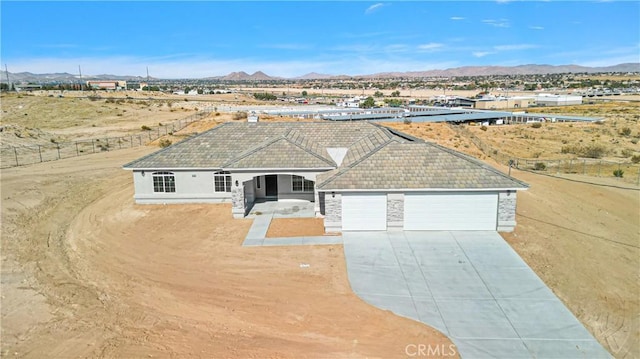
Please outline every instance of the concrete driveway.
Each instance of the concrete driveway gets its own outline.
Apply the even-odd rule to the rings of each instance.
[[[349,279],[354,292],[365,301],[375,306],[424,323],[438,329],[451,338],[463,358],[612,358],[609,354],[504,240],[495,232],[344,232],[343,239]]]

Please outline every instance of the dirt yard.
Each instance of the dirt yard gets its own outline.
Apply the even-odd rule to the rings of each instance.
[[[622,184],[617,180],[565,174],[565,180],[543,175],[514,170],[514,176],[530,184],[530,190],[518,193],[517,225],[514,232],[502,235],[510,244],[598,340],[617,358],[636,358],[640,357],[640,240],[640,192],[637,186],[623,184],[627,189],[617,188]],[[601,183],[596,185],[581,182]]]
[[[333,358],[381,358],[404,357],[407,344],[449,345],[448,339],[433,329],[366,304],[353,294],[349,285],[341,246],[315,246],[242,248],[241,244],[252,220],[233,220],[229,205],[139,206],[132,203],[131,174],[119,168],[122,164],[150,152],[153,148],[137,148],[98,154],[2,171],[2,356],[26,358],[115,357]]]
[[[324,223],[322,218],[273,218],[266,235],[267,238],[288,237],[316,236],[320,236],[324,235]]]
[[[349,289],[341,246],[254,248],[239,247],[252,220],[232,220],[229,205],[139,206],[133,204],[131,176],[119,166],[158,148],[141,147],[4,170],[0,174],[2,202],[1,357],[149,357],[314,358],[405,357],[405,345],[449,343],[441,334],[425,326],[366,305]],[[531,184],[530,190],[519,193],[516,232],[503,236],[599,340],[617,358],[640,358],[640,193],[637,185],[612,179],[572,175],[565,179],[514,170],[513,175]],[[109,117],[100,106],[117,106],[104,100],[77,99],[62,106],[47,102],[70,99],[44,97],[44,106],[34,99],[25,117],[19,103],[3,100],[2,128],[33,131],[36,140],[48,142],[51,135],[76,136],[138,129],[144,123],[157,124],[159,116],[187,116],[196,110],[172,111],[177,105],[157,107],[125,102]],[[608,156],[620,161],[623,148],[637,153],[638,120],[625,113],[606,115],[611,121],[601,125],[544,124],[555,128],[503,127],[496,131],[474,130],[503,149],[532,153],[531,144],[543,147],[541,156],[558,152],[565,141],[603,141],[612,151]],[[444,124],[395,124],[396,128],[481,158],[506,172],[471,143]],[[232,114],[213,115],[168,138],[174,141],[232,119]],[[317,230],[275,220],[269,236],[291,235],[292,227],[306,235]],[[91,119],[76,125],[66,107],[95,107]],[[2,141],[15,137],[19,144],[28,144],[30,136],[17,137],[12,131],[0,133]],[[619,134],[625,126],[631,129],[629,136]],[[133,113],[140,114],[124,122],[117,122]],[[9,104],[15,116],[6,116]],[[530,145],[525,135],[536,138]]]

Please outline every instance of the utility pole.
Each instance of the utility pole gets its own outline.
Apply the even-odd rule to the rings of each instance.
[[[150,90],[149,75],[148,66],[146,67],[147,87],[147,92],[151,91]]]
[[[5,70],[7,81],[7,91],[8,93],[11,89],[11,84],[9,79],[9,75],[6,63],[5,64]]]
[[[81,69],[80,65],[78,66],[79,70],[80,83],[80,87],[81,93],[83,88],[82,81],[82,76]]]

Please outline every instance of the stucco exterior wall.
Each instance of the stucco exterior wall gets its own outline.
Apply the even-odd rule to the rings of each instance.
[[[294,199],[310,201],[313,202],[314,200],[314,194],[313,190],[310,192],[293,192],[292,187],[292,175],[278,175],[278,200],[290,200]]]
[[[213,179],[214,171],[133,171],[133,177],[135,193],[134,198],[135,202],[139,204],[185,203],[217,203],[230,201],[231,197],[231,193],[225,192],[214,192],[214,181]],[[170,193],[160,192],[154,192],[153,185],[153,172],[169,172],[173,173],[175,180],[175,192]]]
[[[497,230],[501,232],[511,232],[514,230],[516,223],[516,210],[517,200],[516,191],[511,191],[507,192],[500,192],[498,199],[498,219]]]

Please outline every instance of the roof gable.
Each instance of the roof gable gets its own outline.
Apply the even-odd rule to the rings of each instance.
[[[383,127],[364,122],[342,123],[324,121],[321,122],[226,123],[125,165],[129,169],[177,169],[186,168],[221,169],[227,166],[231,168],[274,168],[298,168],[294,166],[300,164],[307,168],[323,168],[339,166],[328,152],[326,148],[349,148],[344,159],[344,164],[353,162],[368,154],[371,150],[393,137],[402,140]],[[268,155],[253,153],[260,150],[268,151]],[[284,138],[288,143],[281,142]]]
[[[351,166],[324,173],[317,177],[317,188],[324,190],[354,190],[433,189],[491,189],[508,188],[523,189],[528,186],[524,183],[509,177],[477,160],[468,157],[458,153],[430,143],[403,143],[392,141],[383,145],[366,157],[351,164]]]
[[[245,152],[222,166],[224,168],[292,168],[332,168],[337,167],[335,163],[323,157],[308,150],[284,137],[280,137],[265,142],[257,147]]]

